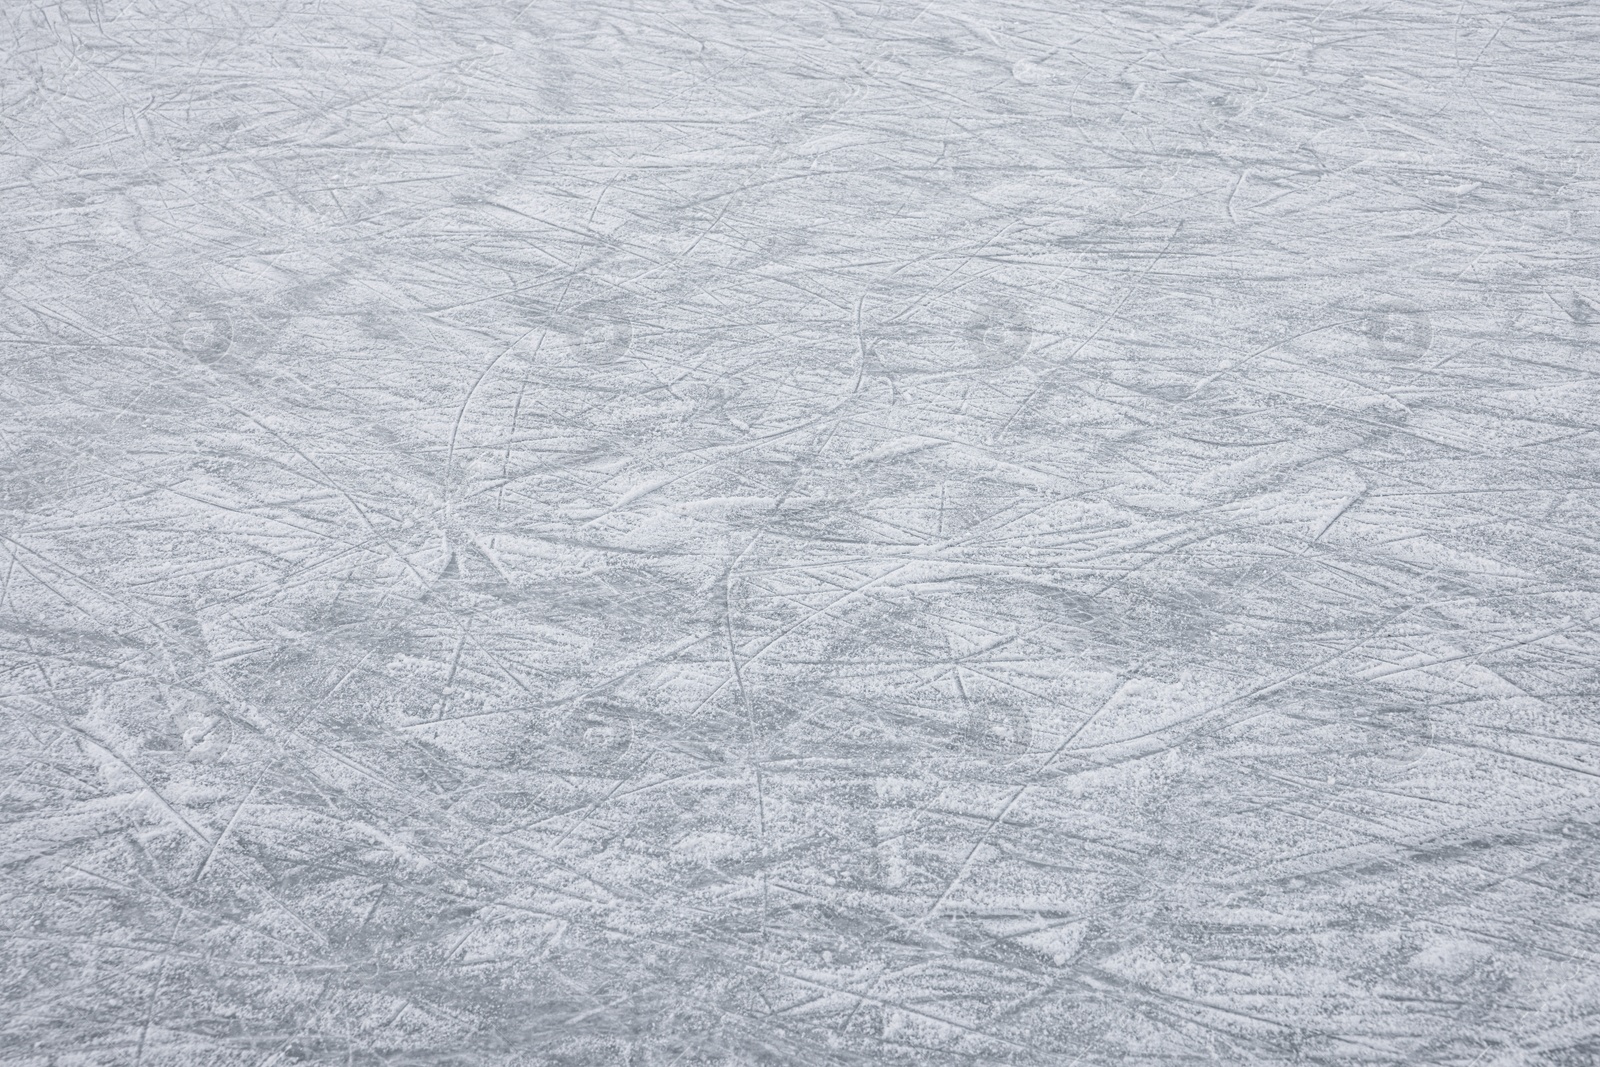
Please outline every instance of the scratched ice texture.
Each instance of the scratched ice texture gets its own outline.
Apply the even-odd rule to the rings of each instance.
[[[98,1065],[1320,1064],[1591,1065],[1600,1062],[1600,187],[1600,7],[1592,1],[1108,0],[495,0],[11,0],[0,15],[0,539],[0,1062],[19,1067]]]

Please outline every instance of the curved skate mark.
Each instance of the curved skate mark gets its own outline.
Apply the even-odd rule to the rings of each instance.
[[[174,336],[178,348],[200,362],[209,366],[218,362],[232,350],[234,335],[231,321],[228,317],[191,314],[181,319],[174,326]]]
[[[1046,68],[1044,65],[1059,52],[1061,48],[1054,48],[1037,60],[1024,57],[1016,61],[1011,68],[1012,77],[1021,84],[1032,85],[1053,82],[1059,80],[1054,70]]]
[[[1382,358],[1408,361],[1422,358],[1432,347],[1433,334],[1431,318],[1427,311],[1398,301],[1389,301],[1363,317],[1363,329],[1373,353]]]
[[[966,331],[966,340],[979,354],[978,369],[995,369],[1014,365],[1028,355],[1034,344],[1036,333],[1020,316],[1013,315],[994,320],[979,318],[968,324]]]
[[[577,275],[570,272],[555,306],[542,324],[530,328],[490,360],[474,381],[462,401],[454,420],[448,446],[442,489],[445,516],[448,521],[451,511],[451,476],[453,472],[453,457],[456,447],[460,428],[467,410],[477,390],[499,362],[536,330],[541,332],[530,358],[536,357],[550,329],[550,320],[562,311],[565,300]]]
[[[586,752],[589,762],[601,767],[610,768],[627,759],[636,739],[636,716],[612,701],[590,701],[581,703],[568,713],[559,729],[560,736],[569,748]]]
[[[459,407],[454,420],[448,445],[443,482],[443,493],[447,518],[450,510],[451,494],[450,478],[453,472],[453,458],[462,421],[477,390],[501,360],[536,330],[540,331],[540,337],[534,348],[532,356],[536,356],[550,328],[547,322],[539,326],[531,327],[489,361],[469,388]],[[569,277],[568,286],[572,283]]]

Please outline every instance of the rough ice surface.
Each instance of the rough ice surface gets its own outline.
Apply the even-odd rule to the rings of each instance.
[[[11,0],[0,23],[0,470],[0,1060],[9,1065],[1329,1064],[1590,1065],[1600,1061],[1600,388],[1599,6],[1574,2],[822,0],[198,0]]]

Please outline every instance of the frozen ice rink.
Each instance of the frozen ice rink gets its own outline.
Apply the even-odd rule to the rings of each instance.
[[[1593,1067],[1600,1044],[1600,2],[816,0],[8,0],[0,18],[0,1062],[17,1067],[922,1065],[1371,1064]]]

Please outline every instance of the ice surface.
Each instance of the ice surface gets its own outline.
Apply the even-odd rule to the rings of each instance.
[[[260,0],[11,0],[0,11],[0,509],[0,1061],[8,1065],[1328,1064],[1589,1065],[1600,1061],[1600,360],[1600,4],[1575,2],[779,0]]]

